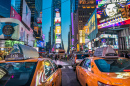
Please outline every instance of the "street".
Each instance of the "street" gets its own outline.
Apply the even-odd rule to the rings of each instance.
[[[62,86],[81,86],[79,82],[76,80],[76,75],[74,70],[73,72],[73,69],[71,65],[70,64],[71,61],[70,60],[68,61],[63,61],[65,60],[59,61],[58,59],[57,63],[54,59],[53,61],[54,61],[58,64],[62,64],[63,67],[61,68],[62,70]]]

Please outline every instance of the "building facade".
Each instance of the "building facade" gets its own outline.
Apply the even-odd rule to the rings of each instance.
[[[29,46],[34,46],[35,38],[33,36],[33,31],[31,27],[30,28],[31,16],[31,12],[26,2],[24,1],[26,0],[3,0],[5,1],[0,1],[0,5],[3,7],[0,7],[0,12],[4,12],[1,14],[0,15],[0,31],[1,29],[0,34],[0,54],[1,56],[6,55],[9,53],[14,44],[25,44]],[[3,14],[7,14],[8,15],[3,15]],[[3,9],[7,8],[6,9],[6,10]]]
[[[74,14],[71,14],[71,18],[72,16],[71,20],[72,24],[71,22],[72,26],[72,34],[75,34],[72,36],[72,40],[74,37],[74,42],[73,45],[75,49],[77,47],[77,43],[78,45],[80,40],[78,39],[80,39],[79,36],[80,38],[79,34],[79,30],[83,30],[83,28],[86,23],[93,12],[96,7],[96,0],[86,0],[88,1],[84,0],[79,0],[78,3],[78,7],[77,6],[77,2],[75,6],[76,7],[77,7],[76,9],[75,7]],[[82,46],[82,43],[81,44]]]
[[[51,12],[51,39],[52,49],[55,45],[55,22],[54,22],[56,15],[56,11],[58,10],[60,14],[59,16],[61,16],[61,0],[52,0],[52,2],[51,7],[52,5]]]

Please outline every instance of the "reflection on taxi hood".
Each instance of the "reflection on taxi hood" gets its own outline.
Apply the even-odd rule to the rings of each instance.
[[[111,80],[111,82],[114,86],[115,84],[118,85],[116,84],[129,86],[130,82],[130,72],[116,72],[114,73],[102,73],[102,77],[108,79],[110,82]]]
[[[102,76],[105,76],[117,79],[126,79],[130,78],[130,72],[117,72],[113,73],[102,73]]]

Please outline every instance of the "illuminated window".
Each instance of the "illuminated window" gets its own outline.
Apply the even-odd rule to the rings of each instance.
[[[89,8],[91,7],[86,7]]]
[[[91,8],[95,8],[93,5]]]

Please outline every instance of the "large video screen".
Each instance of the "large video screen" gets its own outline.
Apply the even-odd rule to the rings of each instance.
[[[97,4],[96,8],[97,6],[97,11],[98,25],[98,29],[112,27],[124,25],[130,24],[129,13],[130,13],[128,9],[129,9],[130,1],[128,0],[99,0],[101,1],[97,0]]]
[[[31,11],[28,6],[26,2],[24,1],[26,0],[23,0],[23,4],[22,17],[22,21],[29,27],[30,27],[31,21]]]

